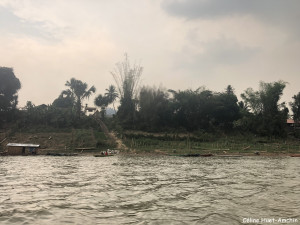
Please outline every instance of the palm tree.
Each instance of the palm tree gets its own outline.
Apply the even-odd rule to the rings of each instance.
[[[114,104],[115,101],[119,96],[117,92],[116,87],[114,85],[110,85],[108,89],[104,89],[108,92],[105,93],[106,98],[107,96],[108,104],[111,104],[112,102],[114,110],[116,112]]]
[[[85,83],[79,80],[74,79],[76,78],[71,78],[69,82],[68,80],[65,85],[65,86],[69,87],[69,90],[65,91],[68,92],[71,94],[75,101],[75,105],[74,105],[77,116],[80,117],[81,108],[82,104],[82,101],[86,98],[88,99],[93,92],[94,94],[96,90],[94,86],[93,86],[88,89],[88,87],[87,83]]]
[[[108,97],[106,96],[101,95],[103,94],[99,94],[98,97],[95,98],[94,103],[96,105],[100,107],[101,109],[101,116],[104,120],[105,112],[105,108],[108,106],[109,102]]]

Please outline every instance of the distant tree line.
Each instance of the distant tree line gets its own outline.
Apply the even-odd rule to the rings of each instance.
[[[285,102],[280,101],[287,82],[279,81],[270,83],[260,82],[259,90],[255,91],[251,88],[246,89],[241,95],[241,102],[237,97],[232,86],[228,85],[222,92],[215,92],[203,87],[193,90],[175,90],[145,86],[140,87],[139,83],[143,68],[139,65],[131,65],[126,54],[125,60],[117,64],[112,74],[117,86],[110,85],[104,94],[100,94],[95,98],[94,102],[101,112],[101,118],[107,122],[113,122],[124,129],[128,129],[159,132],[164,131],[193,132],[197,131],[206,132],[221,132],[226,133],[235,132],[246,133],[250,132],[257,135],[283,137],[287,136],[286,127],[286,121],[289,116],[289,111]],[[85,83],[72,77],[65,85],[66,89],[49,105],[44,104],[36,106],[29,100],[23,109],[17,109],[18,97],[18,91],[21,87],[21,83],[14,73],[12,68],[0,67],[0,126],[11,123],[17,123],[19,127],[36,126],[46,126],[58,128],[90,126],[96,126],[91,118],[85,115],[82,104],[84,100],[89,98],[96,90],[94,86],[90,87]],[[300,92],[293,96],[293,101],[289,103],[292,112],[290,114],[297,124],[300,120]],[[109,121],[105,116],[106,109],[111,103],[117,114]],[[114,103],[118,98],[120,103],[116,111]]]
[[[248,89],[241,95],[242,101],[238,102],[238,99],[232,87],[228,85],[223,92],[214,92],[203,87],[193,90],[190,89],[181,91],[167,90],[160,88],[142,87],[137,100],[135,100],[136,104],[136,110],[134,114],[133,122],[130,120],[122,120],[120,121],[126,129],[134,129],[152,131],[157,131],[178,130],[191,132],[195,131],[214,132],[218,131],[226,133],[231,132],[251,132],[258,135],[283,137],[286,136],[286,121],[288,117],[288,109],[284,102],[279,102],[282,95],[285,84],[282,80],[277,82],[269,83],[261,82],[259,91],[255,91]],[[299,108],[299,104],[294,101],[292,109],[294,113]],[[118,116],[122,113],[118,111]]]
[[[285,137],[287,134],[286,129],[286,121],[289,116],[289,111],[285,102],[280,102],[286,82],[280,81],[270,83],[260,82],[258,92],[249,87],[245,92],[241,94],[242,101],[239,102],[232,86],[229,84],[223,92],[214,92],[203,87],[193,90],[189,89],[176,91],[171,89],[167,90],[160,88],[149,87],[145,86],[139,89],[138,86],[143,68],[138,65],[131,66],[126,54],[124,62],[118,63],[115,70],[112,74],[117,84],[120,100],[120,105],[117,112],[117,118],[119,122],[124,129],[142,130],[149,131],[168,131],[172,130],[194,132],[192,131],[214,132],[218,131],[226,133],[231,132],[240,132],[244,133],[249,132],[263,136]],[[300,109],[300,91],[290,103],[292,111],[292,116],[296,123],[299,121]]]

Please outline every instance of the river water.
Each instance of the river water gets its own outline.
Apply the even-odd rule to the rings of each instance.
[[[283,224],[283,218],[291,224],[300,224],[300,158],[282,157],[277,157],[208,158],[188,158],[157,156],[120,156],[100,158],[90,156],[76,157],[55,157],[51,156],[21,157],[0,157],[0,224],[227,224],[268,224],[265,219],[272,219],[274,224]]]

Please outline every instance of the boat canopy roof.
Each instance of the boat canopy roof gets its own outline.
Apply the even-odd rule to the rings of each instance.
[[[33,147],[36,148],[41,146],[39,144],[35,144],[21,143],[8,143],[7,146],[10,147]]]

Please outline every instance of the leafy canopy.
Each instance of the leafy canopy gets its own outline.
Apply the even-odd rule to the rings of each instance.
[[[18,90],[21,88],[21,84],[19,80],[15,75],[12,68],[2,67],[0,67],[0,111],[7,111],[16,107],[17,103],[18,96],[17,95]]]

